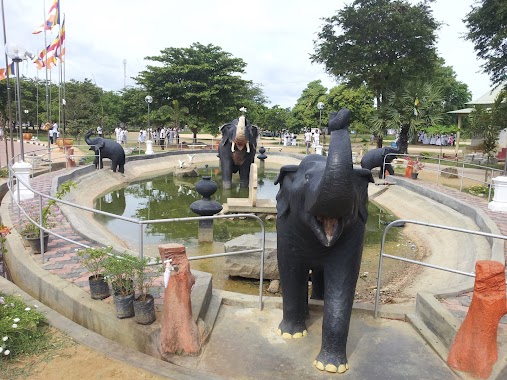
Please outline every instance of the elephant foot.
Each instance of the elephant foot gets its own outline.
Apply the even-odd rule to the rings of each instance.
[[[284,321],[282,321],[279,326],[278,331],[277,329],[277,334],[287,339],[298,339],[303,337],[307,335],[308,333],[305,325],[304,324],[300,325],[292,325]]]
[[[346,358],[342,360],[336,355],[324,354],[321,352],[314,361],[313,365],[321,371],[325,371],[333,373],[342,373],[346,372],[349,368]]]
[[[222,185],[223,185],[223,189],[226,190],[230,190],[232,187],[232,182],[228,182],[224,181]]]
[[[298,339],[303,337],[307,335],[307,330],[303,330],[302,332],[298,332],[293,334],[291,334],[287,332],[282,332],[282,330],[278,328],[277,333],[280,337],[281,336],[286,339]]]

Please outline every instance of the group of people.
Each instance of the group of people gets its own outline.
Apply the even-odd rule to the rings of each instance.
[[[167,145],[179,144],[179,132],[178,128],[173,128],[159,127],[154,130],[151,128],[147,129],[141,128],[139,132],[138,143],[144,143],[148,140],[153,141],[155,145],[159,145],[163,151]]]
[[[56,143],[56,141],[60,135],[58,127],[58,125],[55,121],[51,126],[51,123],[47,122],[46,122],[42,128],[43,129],[48,131],[48,137],[50,144]]]
[[[419,132],[418,137],[418,142],[424,145],[448,146],[455,146],[456,140],[456,134],[453,133],[449,134],[444,134],[430,135],[424,132]]]
[[[117,126],[115,129],[116,142],[122,145],[126,145],[127,143],[128,131],[126,127],[127,126]],[[99,134],[99,131],[97,129],[97,133],[100,137],[103,134]],[[102,129],[101,132],[102,133]]]

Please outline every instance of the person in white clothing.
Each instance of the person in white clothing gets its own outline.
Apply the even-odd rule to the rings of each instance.
[[[121,143],[121,132],[122,128],[118,126],[115,129],[116,141],[117,143]]]
[[[306,130],[306,131],[304,135],[305,142],[306,148],[306,154],[309,154],[309,149],[311,145],[312,138],[312,134],[311,134],[310,130]]]

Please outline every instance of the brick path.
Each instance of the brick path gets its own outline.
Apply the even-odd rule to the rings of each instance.
[[[48,246],[48,250],[44,255],[46,262],[42,264],[42,257],[37,255],[36,260],[40,263],[41,267],[58,276],[67,280],[89,292],[88,281],[89,273],[80,264],[76,251],[81,247],[51,235]],[[494,221],[503,235],[507,235],[507,215],[503,213],[492,213],[487,206],[487,200],[450,188],[438,185],[433,182],[417,179],[418,185],[424,186],[445,194],[453,198],[482,210]],[[93,242],[83,238],[74,231],[67,220],[58,207],[54,207],[51,218],[58,226],[52,230],[61,235],[89,246],[94,246]],[[443,300],[443,304],[452,312],[461,319],[466,311],[471,300],[470,293]],[[32,186],[41,193],[49,194],[52,180],[60,172],[53,172],[36,177],[32,181]],[[151,290],[151,294],[155,295],[156,304],[160,306],[163,302],[163,276],[159,276],[155,281],[154,286]],[[16,225],[17,222],[17,210],[10,209],[11,218]],[[37,200],[24,201],[33,204],[38,211]],[[504,243],[504,249],[507,253],[507,243]]]

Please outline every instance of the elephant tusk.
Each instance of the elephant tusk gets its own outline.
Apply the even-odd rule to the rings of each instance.
[[[246,144],[247,152],[248,153],[250,153],[250,147],[249,143]]]
[[[234,152],[235,150],[235,143],[233,140],[231,143],[231,152]]]

